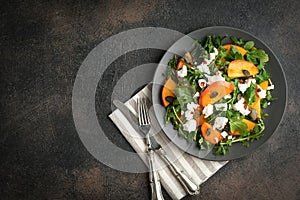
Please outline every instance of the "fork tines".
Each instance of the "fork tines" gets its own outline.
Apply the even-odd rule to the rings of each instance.
[[[146,100],[145,98],[138,98],[137,100],[138,114],[139,124],[140,126],[145,125],[149,125],[150,123],[150,119],[149,114],[147,109]]]

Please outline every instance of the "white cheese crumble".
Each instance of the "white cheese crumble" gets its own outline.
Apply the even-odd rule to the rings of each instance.
[[[235,104],[234,103],[233,109],[238,111],[243,115],[249,115],[250,113],[250,111],[248,107],[244,102],[246,101],[244,100],[246,99],[242,98]]]
[[[186,76],[187,74],[187,66],[185,65],[183,65],[182,69],[181,69],[177,71],[177,75],[182,78]]]
[[[217,117],[214,122],[214,123],[213,127],[219,130],[221,130],[225,127],[228,122],[228,118],[224,117]]]
[[[245,83],[238,83],[238,87],[241,92],[244,93],[247,89],[248,88],[250,87],[251,83],[255,84],[256,82],[257,81],[253,78],[250,78],[246,80]]]
[[[194,103],[195,102],[190,102],[192,103],[188,103],[187,106],[187,110],[193,111],[198,108],[199,105]]]
[[[198,83],[200,87],[201,88],[202,88],[206,87],[207,83],[205,79],[200,79],[199,78]]]
[[[194,94],[193,98],[197,98],[201,95],[200,94],[198,91]]]
[[[195,131],[197,127],[197,121],[195,119],[191,119],[189,120],[184,124],[183,125],[183,130],[190,132]]]
[[[233,136],[232,135],[228,135],[228,139],[231,139],[229,140],[233,139]]]
[[[209,68],[207,64],[203,64],[208,62],[209,61],[205,60],[204,61],[204,62],[197,66],[197,68],[200,72],[208,74],[210,74],[210,72]]]
[[[184,115],[185,112],[183,111],[185,110],[181,110],[181,115]]]
[[[217,58],[218,52],[217,48],[214,48],[214,52],[209,54],[211,55],[210,56],[209,60],[211,63],[214,59],[215,61],[216,56]]]
[[[225,81],[225,78],[221,76],[221,72],[217,71],[215,75],[211,76],[205,74],[206,78],[208,79],[207,84],[209,85],[217,81]]]
[[[214,104],[215,107],[217,111],[227,111],[227,103],[217,103],[219,104]]]
[[[206,118],[213,114],[213,105],[209,104],[205,107],[204,108],[202,112],[204,114],[204,118]]]
[[[261,99],[266,98],[266,90],[263,90],[258,84],[257,87],[257,94]]]
[[[231,99],[232,98],[231,94],[228,94],[223,97],[225,99]]]
[[[246,83],[238,83],[238,87],[241,92],[244,93],[247,89],[248,87]]]
[[[228,134],[226,131],[222,131],[221,134],[222,137],[225,138],[229,135]]]
[[[208,66],[213,62],[218,54],[218,52],[217,48],[214,48],[214,52],[210,53],[209,55],[209,59],[204,59],[204,60],[201,64],[197,66],[197,69],[201,72],[206,74],[210,74],[211,73]]]
[[[191,110],[186,110],[184,113],[184,115],[186,119],[186,120],[190,120],[193,119],[193,112],[189,111]]]
[[[187,104],[187,109],[184,113],[184,115],[186,119],[186,120],[190,120],[193,119],[194,111],[196,109],[200,106],[199,105],[194,103],[195,102],[192,102]]]
[[[273,85],[269,85],[271,86],[268,86],[267,90],[273,90],[275,86]]]

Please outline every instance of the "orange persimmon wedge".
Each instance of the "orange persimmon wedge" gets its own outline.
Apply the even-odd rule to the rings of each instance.
[[[258,68],[251,62],[244,60],[234,60],[229,63],[229,64],[227,72],[229,78],[235,78],[251,76],[258,74],[259,72]]]
[[[253,129],[255,127],[256,123],[246,119],[242,119],[241,121],[247,124],[247,131],[249,131]],[[237,131],[233,132],[235,133],[228,132],[228,134],[235,136],[239,136],[241,134]]]
[[[186,52],[184,56],[184,58],[187,62],[192,63],[193,61],[192,54],[191,56],[190,52]]]
[[[170,102],[166,99],[169,97],[169,98],[171,97],[175,98],[176,96],[174,91],[177,86],[176,82],[170,78],[165,82],[165,83],[162,89],[162,100],[164,107],[167,107],[168,106]]]
[[[206,121],[204,117],[204,114],[201,114],[200,116],[196,118],[197,124],[197,126],[200,126],[201,125]]]
[[[256,101],[252,103],[249,105],[248,104],[250,111],[253,107],[256,111],[257,113],[257,118],[261,118],[261,107],[260,103],[261,105],[261,100],[259,96],[257,94],[256,97]]]
[[[187,65],[187,63],[182,60],[179,60],[179,62],[177,64],[176,70],[178,70],[182,68],[184,66],[182,65]]]
[[[216,129],[212,127],[209,123],[205,122],[204,122],[201,127],[201,131],[202,135],[204,138],[206,140],[212,144],[216,144],[222,140],[223,140],[223,138],[220,132]]]
[[[230,44],[226,44],[222,46],[224,47],[223,48],[227,49],[226,52],[228,55],[230,52],[230,50],[231,46],[235,47],[242,56],[244,56],[247,52],[247,50],[242,47],[236,45]]]
[[[268,88],[268,80],[264,81],[258,85],[264,90],[267,90]]]
[[[216,81],[210,85],[204,90],[200,96],[199,100],[199,104],[203,107],[207,106],[208,104],[212,104],[216,102],[225,96],[229,94],[234,91],[234,85],[226,81]]]
[[[178,60],[180,61],[177,63],[176,70],[180,70],[183,66],[184,65],[188,66],[186,67],[191,67],[191,65],[182,60]]]

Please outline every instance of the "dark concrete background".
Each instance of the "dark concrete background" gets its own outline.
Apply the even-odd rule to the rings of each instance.
[[[299,113],[299,73],[300,5],[297,0],[249,1],[165,1],[95,1],[1,1],[0,6],[0,56],[1,62],[0,97],[1,101],[0,118],[1,122],[0,133],[0,199],[149,199],[148,175],[124,173],[107,167],[92,157],[82,144],[77,134],[72,117],[72,89],[77,71],[88,53],[98,44],[109,37],[122,31],[145,26],[165,27],[185,33],[208,26],[223,25],[239,28],[249,32],[261,39],[275,52],[283,66],[287,77],[289,95],[286,115],[276,133],[258,151],[247,157],[232,161],[204,184],[200,195],[186,199],[298,199],[300,194]],[[104,110],[98,121],[110,132],[109,138],[116,144],[124,149],[132,150],[124,138],[120,138],[118,130],[107,117],[111,103],[107,97],[117,80],[128,70],[138,65],[148,62],[158,62],[164,52],[156,50],[144,50],[129,53],[112,64],[101,81],[97,90],[97,105]],[[170,199],[165,192],[166,199]]]

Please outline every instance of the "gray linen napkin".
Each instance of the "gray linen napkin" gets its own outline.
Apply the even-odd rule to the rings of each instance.
[[[161,131],[155,135],[155,137],[163,147],[167,147],[165,149],[168,155],[173,155],[174,159],[174,163],[190,177],[196,184],[200,185],[210,178],[214,174],[221,168],[226,165],[228,161],[224,161],[220,162],[216,161],[209,161],[200,159],[185,153],[170,141],[164,133]],[[121,132],[122,134],[131,145],[148,167],[148,162],[147,155],[142,152],[146,152],[146,147],[144,139],[135,130],[130,124],[120,110],[116,109],[109,116]],[[166,167],[164,163],[159,156],[156,155],[155,160],[158,166],[162,166],[158,170],[159,175],[161,180],[161,184],[171,197],[173,199],[180,199],[186,196],[187,194],[184,189],[181,185],[179,181],[174,177],[170,170]],[[137,98],[144,97],[151,99],[151,92],[149,84],[139,92],[125,103],[125,104],[132,112],[136,114],[136,102]],[[180,155],[179,157],[176,155]]]

